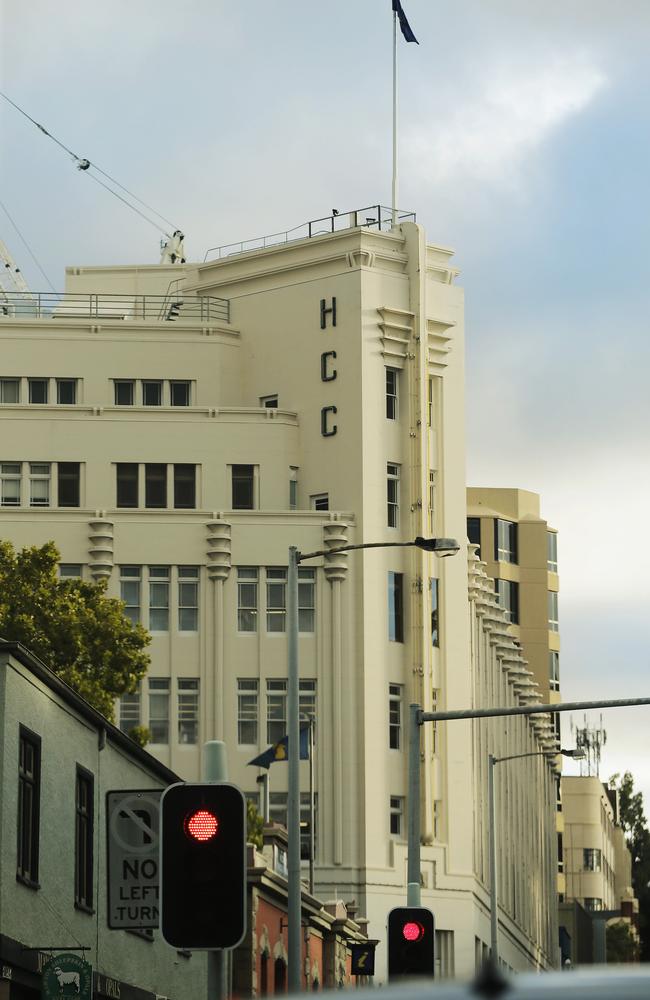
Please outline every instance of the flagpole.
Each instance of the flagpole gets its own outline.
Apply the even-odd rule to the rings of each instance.
[[[398,175],[397,136],[397,13],[393,9],[393,117],[393,150],[392,173],[392,225],[394,228],[397,224],[397,197]]]

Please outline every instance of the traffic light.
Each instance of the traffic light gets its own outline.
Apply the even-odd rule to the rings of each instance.
[[[434,953],[435,933],[434,914],[425,907],[399,907],[391,910],[388,915],[388,975],[390,980],[402,977],[434,977]]]
[[[160,904],[162,936],[168,944],[180,950],[235,948],[244,937],[246,926],[246,814],[244,796],[236,786],[225,783],[179,784],[168,787],[161,796]]]

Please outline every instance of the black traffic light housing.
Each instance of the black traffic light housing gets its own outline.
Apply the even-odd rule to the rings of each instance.
[[[161,932],[164,940],[174,948],[190,950],[234,948],[242,941],[246,928],[246,816],[245,799],[240,789],[228,783],[180,783],[167,787],[161,798],[160,893]]]
[[[391,909],[388,915],[388,979],[393,980],[403,977],[434,977],[435,922],[433,913],[428,908],[408,906]]]

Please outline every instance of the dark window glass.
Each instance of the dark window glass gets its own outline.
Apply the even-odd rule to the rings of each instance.
[[[323,511],[329,511],[329,494],[319,494],[311,497],[312,507],[314,510]]]
[[[190,381],[172,381],[170,384],[170,397],[172,406],[190,406]]]
[[[494,544],[496,561],[503,561],[513,563],[517,563],[518,559],[517,542],[517,524],[512,522],[501,519],[495,519],[495,537]]]
[[[117,463],[117,507],[138,507],[138,465],[135,463]]]
[[[254,466],[250,465],[232,465],[232,509],[254,509]]]
[[[506,613],[509,622],[515,624],[519,624],[519,586],[516,582],[499,579],[495,581],[495,590],[500,605]]]
[[[93,832],[94,810],[94,782],[93,775],[78,766],[76,778],[75,852],[75,905],[87,908],[92,908],[93,898]]]
[[[21,726],[19,733],[19,752],[17,846],[17,877],[32,884],[38,884],[39,850],[40,780],[41,762],[41,738]]]
[[[389,419],[397,419],[398,413],[398,373],[397,369],[388,367],[385,369],[386,377],[386,417]]]
[[[467,517],[467,533],[468,541],[472,544],[478,546],[476,555],[480,558],[481,554],[480,543],[481,545],[481,519],[478,517]]]
[[[437,578],[431,578],[430,582],[431,594],[431,638],[433,646],[439,646],[439,582]]]
[[[80,507],[80,463],[59,462],[57,467],[58,485],[58,507]]]
[[[134,381],[115,381],[115,405],[134,405],[135,385]]]
[[[176,464],[174,467],[174,507],[178,509],[194,509],[196,506],[196,466],[192,464]]]
[[[29,389],[29,403],[46,404],[48,401],[48,379],[28,379]]]
[[[77,384],[75,379],[57,379],[57,403],[70,405],[76,403],[76,392]]]
[[[167,466],[164,464],[145,464],[145,506],[148,508],[165,508],[167,505]]]
[[[388,572],[388,598],[389,620],[389,640],[400,642],[404,642],[403,616],[403,575],[400,573]]]
[[[143,405],[148,406],[158,406],[162,405],[162,381],[142,381]]]

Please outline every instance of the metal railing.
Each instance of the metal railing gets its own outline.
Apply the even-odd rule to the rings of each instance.
[[[266,236],[208,249],[204,258],[204,262],[208,261],[209,255],[211,260],[310,238],[352,228],[362,227],[386,231],[392,227],[392,209],[378,204],[366,207],[346,212],[334,211],[332,215],[310,221],[292,229]],[[397,210],[397,223],[416,220],[415,213]]]
[[[103,293],[18,293],[3,292],[0,296],[0,320],[4,317],[24,318],[149,320],[157,321],[230,322],[230,304],[228,300],[212,296],[185,295],[181,292],[175,295],[142,295]]]

